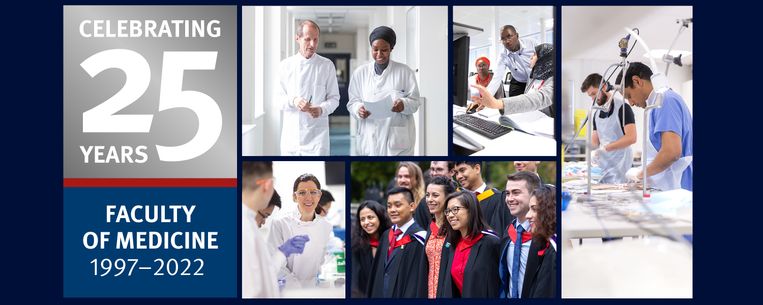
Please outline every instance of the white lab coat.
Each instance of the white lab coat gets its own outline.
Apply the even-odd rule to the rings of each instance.
[[[332,231],[332,226],[322,217],[318,216],[312,221],[305,222],[300,220],[300,215],[299,211],[293,211],[274,221],[271,225],[271,231],[269,235],[268,242],[271,247],[275,248],[281,245],[288,239],[297,235],[308,235],[310,239],[305,245],[303,253],[291,255],[286,259],[286,264],[281,270],[279,274],[289,279],[296,278],[302,288],[315,287],[316,279],[321,270],[329,243],[330,232]],[[294,287],[293,283],[287,283],[287,286]]]
[[[271,248],[265,242],[261,236],[255,220],[256,212],[250,209],[242,204],[242,298],[268,298],[279,297],[280,293],[277,280],[277,272],[286,262],[285,256],[279,251],[271,251]]]
[[[340,98],[335,67],[332,61],[317,54],[306,60],[301,54],[296,54],[283,60],[280,66],[280,82],[278,100],[283,114],[281,140],[281,155],[290,156],[298,156],[302,155],[313,156],[329,155],[329,123],[328,116],[338,107]],[[310,101],[312,105],[322,107],[322,112],[319,118],[314,118],[307,112],[302,112],[295,106],[293,101],[298,96]]]
[[[380,75],[376,75],[373,62],[363,65],[356,69],[352,75],[349,90],[349,100],[347,108],[353,118],[358,122],[356,138],[352,151],[352,155],[370,156],[384,156],[413,155],[416,139],[416,129],[413,115],[418,109],[420,104],[418,87],[414,72],[411,68],[403,64],[390,60],[388,66]],[[373,113],[366,119],[359,118],[358,111],[365,101],[371,101],[379,99],[391,94],[393,101],[401,97],[405,109],[400,113],[395,113],[392,117],[381,119],[373,119]]]

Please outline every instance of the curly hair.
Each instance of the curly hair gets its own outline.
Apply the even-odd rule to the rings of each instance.
[[[556,189],[554,185],[541,184],[531,195],[531,197],[535,197],[537,202],[536,217],[534,224],[535,228],[533,234],[533,239],[539,242],[544,243],[556,233]]]

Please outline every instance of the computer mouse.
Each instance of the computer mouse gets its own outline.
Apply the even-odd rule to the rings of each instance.
[[[472,107],[474,108],[467,108],[466,113],[467,114],[472,114],[476,112],[477,107]]]
[[[506,126],[515,127],[515,123],[507,116],[503,115],[499,117],[499,123],[502,125]]]

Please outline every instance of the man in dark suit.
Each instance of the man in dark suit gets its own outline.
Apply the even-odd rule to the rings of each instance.
[[[555,275],[549,273],[555,262],[546,263],[546,244],[533,243],[529,222],[526,217],[528,211],[531,195],[540,185],[541,181],[537,174],[525,171],[521,171],[508,176],[505,202],[511,214],[515,218],[505,233],[504,241],[499,263],[499,273],[501,280],[501,289],[500,298],[549,298],[554,297]],[[555,252],[547,257],[553,258]]]

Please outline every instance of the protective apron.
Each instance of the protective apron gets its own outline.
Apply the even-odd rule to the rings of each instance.
[[[671,166],[660,173],[648,177],[647,182],[647,187],[653,188],[665,191],[681,188],[681,181],[684,170],[690,166],[692,162],[693,156],[685,156],[674,162]],[[654,159],[658,153],[648,134],[644,136],[648,142],[646,157],[647,164],[650,164]],[[656,95],[652,94],[649,98],[653,102]],[[645,122],[645,124],[651,124],[648,126],[652,127],[651,122]],[[651,120],[650,116],[647,116],[647,120]]]
[[[599,151],[597,158],[597,162],[602,170],[602,177],[599,182],[608,184],[623,183],[628,182],[625,173],[632,167],[633,159],[633,154],[631,148],[626,148],[607,152]],[[599,143],[610,143],[616,141],[624,136],[622,127],[624,123],[620,121],[618,109],[623,106],[624,102],[622,98],[615,96],[613,98],[611,111],[613,111],[606,119],[599,116],[600,110],[594,115],[599,139]]]

